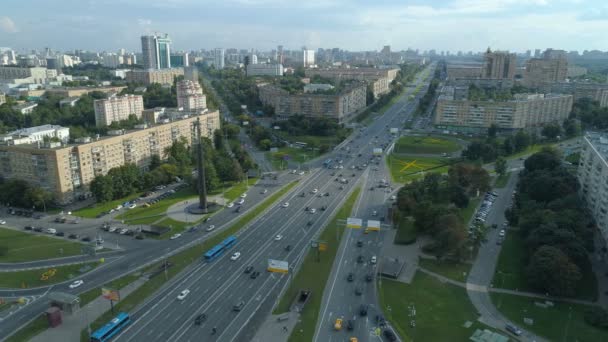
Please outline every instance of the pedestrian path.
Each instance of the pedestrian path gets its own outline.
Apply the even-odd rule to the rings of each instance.
[[[264,323],[260,327],[251,341],[254,342],[287,342],[287,341],[300,317],[297,312],[290,312],[280,315],[269,315]],[[283,316],[286,315],[289,319],[279,321],[278,318]]]
[[[55,342],[80,341],[80,335],[82,330],[87,328],[89,322],[93,322],[107,311],[111,309],[110,302],[104,298],[100,296],[88,304],[72,315],[63,314],[63,323],[57,327],[48,329],[31,339],[30,342]],[[141,277],[120,290],[120,296],[124,298],[144,284],[148,280],[144,277]],[[119,312],[115,310],[115,313]]]

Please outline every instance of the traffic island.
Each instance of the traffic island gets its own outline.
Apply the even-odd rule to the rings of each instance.
[[[220,205],[214,202],[208,202],[206,208],[201,208],[199,204],[197,203],[193,203],[187,206],[185,209],[186,212],[193,215],[200,215],[200,216],[213,213],[221,209]]]

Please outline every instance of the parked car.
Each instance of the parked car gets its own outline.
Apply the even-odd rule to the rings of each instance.
[[[61,237],[62,237],[66,234],[64,232],[60,231],[59,231],[54,235]]]
[[[76,234],[71,234],[67,237],[70,239],[77,239],[78,237],[78,235]]]
[[[509,332],[517,336],[520,336],[522,333],[521,328],[520,330],[517,326],[510,324],[506,324],[505,329]]]
[[[347,277],[347,281],[350,282],[354,281],[354,274],[351,272],[350,272]]]

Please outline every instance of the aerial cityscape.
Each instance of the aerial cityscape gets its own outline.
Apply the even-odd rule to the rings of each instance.
[[[353,0],[294,2],[274,0],[229,0],[217,3],[187,0],[49,2],[28,0],[4,4],[0,18],[0,342],[212,341],[281,342],[470,341],[477,342],[608,341],[608,75],[607,4],[588,0],[419,0],[368,2]]]

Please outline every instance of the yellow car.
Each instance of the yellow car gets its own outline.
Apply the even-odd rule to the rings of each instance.
[[[342,322],[343,322],[342,318],[337,318],[334,325],[335,330],[341,330],[342,326]]]
[[[358,339],[355,337],[351,337],[349,341],[350,342],[358,342]]]

